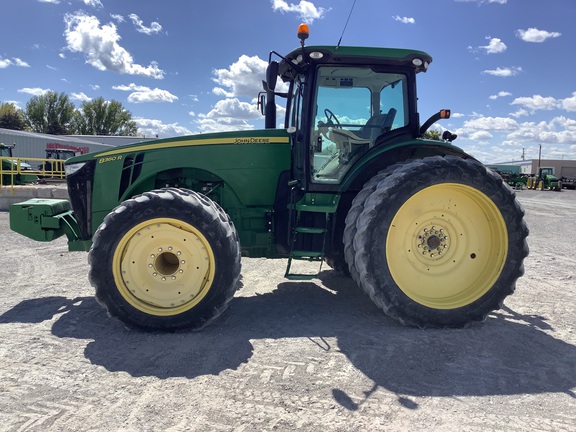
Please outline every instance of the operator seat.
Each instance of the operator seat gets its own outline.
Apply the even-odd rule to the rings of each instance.
[[[356,133],[359,137],[367,139],[374,140],[379,136],[384,133],[388,132],[391,128],[397,111],[395,108],[390,108],[387,114],[379,114],[372,116],[360,130]]]
[[[387,114],[378,114],[373,116],[357,131],[353,132],[345,129],[331,127],[328,138],[335,143],[343,155],[348,155],[353,152],[356,148],[361,147],[366,145],[373,146],[377,137],[387,132],[391,129],[397,110],[391,107]]]

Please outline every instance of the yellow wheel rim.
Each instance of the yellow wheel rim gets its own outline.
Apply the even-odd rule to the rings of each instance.
[[[392,276],[399,288],[411,299],[425,306],[438,309],[452,309],[465,306],[482,297],[496,282],[505,264],[508,250],[508,236],[505,222],[498,208],[486,195],[474,188],[461,184],[447,183],[428,187],[411,196],[399,209],[392,221],[386,243],[387,262]]]
[[[215,258],[209,243],[203,235],[191,225],[175,219],[167,218],[159,218],[143,222],[135,226],[122,237],[114,253],[113,260],[113,274],[117,288],[126,301],[137,309],[150,315],[163,316],[177,315],[191,309],[201,301],[210,289],[214,278],[215,268]]]

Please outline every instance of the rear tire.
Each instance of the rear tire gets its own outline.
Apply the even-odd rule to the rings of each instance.
[[[492,311],[500,308],[505,298],[514,291],[516,281],[523,273],[523,259],[529,254],[526,240],[528,230],[523,219],[524,212],[515,198],[513,191],[499,176],[473,160],[438,156],[408,162],[402,166],[383,171],[385,175],[376,184],[369,182],[366,186],[369,190],[357,216],[347,219],[346,255],[353,277],[379,307],[392,317],[404,324],[422,327],[462,327],[474,321],[481,321]]]
[[[364,209],[364,204],[366,200],[374,191],[379,183],[398,168],[401,164],[394,164],[378,173],[367,182],[353,200],[351,207],[347,213],[343,238],[344,248],[344,255],[348,268],[350,274],[356,282],[359,280],[359,275],[355,265],[355,251],[353,245],[353,241],[357,233],[356,224],[357,219]]]
[[[89,278],[96,291],[96,298],[108,311],[110,315],[117,318],[127,326],[151,330],[199,329],[223,312],[239,285],[240,275],[240,248],[236,231],[230,219],[220,207],[208,198],[193,191],[171,188],[151,191],[127,200],[107,215],[95,234],[89,256],[90,271]]]

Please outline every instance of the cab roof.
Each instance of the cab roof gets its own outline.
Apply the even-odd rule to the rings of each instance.
[[[345,46],[307,46],[295,49],[285,57],[292,62],[298,64],[302,62],[304,49],[308,61],[325,64],[375,64],[413,67],[417,72],[426,71],[429,65],[432,61],[432,57],[425,52],[417,50],[393,48],[361,47]]]

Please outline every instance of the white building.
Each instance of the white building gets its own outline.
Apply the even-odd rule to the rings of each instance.
[[[114,136],[78,136],[54,135],[20,131],[0,128],[0,143],[8,145],[15,145],[13,151],[13,156],[21,158],[46,158],[46,150],[53,149],[70,149],[80,154],[84,154],[107,149],[136,142],[153,140],[153,138]]]

